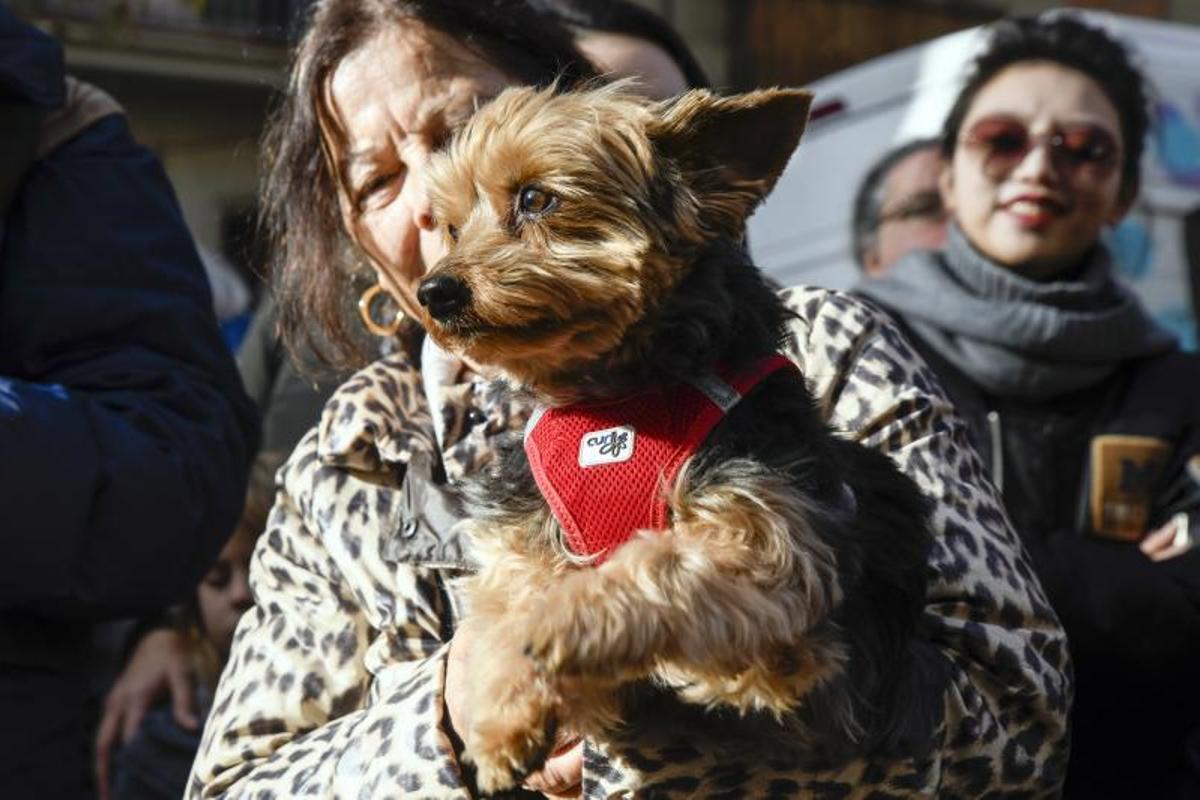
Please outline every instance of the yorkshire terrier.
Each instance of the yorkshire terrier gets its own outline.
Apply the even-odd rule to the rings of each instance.
[[[496,372],[538,404],[523,441],[512,441],[473,486],[469,533],[482,570],[467,583],[468,623],[477,631],[469,691],[472,716],[463,751],[485,793],[508,789],[545,761],[557,728],[603,739],[627,720],[627,688],[650,685],[718,714],[757,715],[786,729],[790,740],[824,752],[865,752],[896,745],[911,714],[912,635],[925,599],[925,564],[930,540],[928,501],[886,456],[838,437],[824,423],[799,371],[779,354],[790,312],[745,253],[744,221],[775,183],[805,129],[811,95],[782,88],[726,97],[698,90],[655,104],[617,85],[574,92],[510,88],[476,114],[431,166],[430,197],[450,249],[417,289],[427,331],[438,344]]]

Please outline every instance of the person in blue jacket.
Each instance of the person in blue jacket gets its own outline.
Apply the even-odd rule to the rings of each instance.
[[[60,46],[0,5],[0,785],[4,798],[73,798],[90,796],[87,715],[90,627],[99,620],[149,613],[177,600],[197,584],[239,518],[250,460],[257,443],[257,419],[215,323],[207,280],[159,160],[134,141],[118,105],[102,92],[65,76]]]

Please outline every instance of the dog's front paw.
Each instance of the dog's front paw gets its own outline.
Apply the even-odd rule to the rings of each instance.
[[[591,684],[614,684],[642,674],[652,659],[653,650],[652,639],[638,622],[610,617],[611,611],[598,605],[583,609],[576,603],[545,605],[538,614],[533,615],[523,630],[524,652],[540,673],[560,683],[565,680],[572,686],[577,678]]]
[[[476,784],[483,793],[490,794],[514,788],[529,774],[543,765],[553,744],[556,730],[555,697],[543,681],[536,680],[523,687],[515,687],[490,707],[479,710],[472,722],[466,743],[466,757],[476,766]]]
[[[523,630],[518,632],[518,641],[525,641],[524,653],[533,663],[537,671],[545,675],[562,676],[587,676],[600,671],[599,657],[602,651],[598,640],[600,631],[588,631],[588,620],[581,618],[571,603],[552,606],[547,605],[529,619]]]

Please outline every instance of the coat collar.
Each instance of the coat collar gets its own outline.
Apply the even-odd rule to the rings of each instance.
[[[324,409],[318,425],[317,456],[324,465],[362,471],[379,471],[407,466],[417,453],[428,453],[448,480],[455,482],[474,472],[491,457],[494,436],[521,431],[529,414],[527,403],[514,399],[500,383],[483,380],[466,368],[442,376],[453,382],[438,386],[439,407],[432,411],[421,369],[406,354],[394,353],[357,372],[334,393]],[[432,413],[440,414],[441,442],[435,430]]]
[[[416,451],[437,452],[437,447],[428,405],[422,388],[420,372],[407,355],[398,353],[383,358],[360,370],[336,390],[324,408],[318,427],[318,458],[326,465],[366,471],[377,471],[388,465],[407,465]]]

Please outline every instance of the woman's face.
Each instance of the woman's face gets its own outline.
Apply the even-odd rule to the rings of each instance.
[[[328,144],[339,164],[344,192],[341,199],[346,229],[373,264],[381,284],[411,317],[417,316],[416,284],[444,253],[444,243],[434,224],[426,194],[425,175],[429,157],[476,108],[511,82],[507,77],[447,37],[412,21],[391,27],[346,57],[333,72],[329,87],[330,123],[338,132]]]
[[[1049,62],[1026,62],[1006,68],[985,84],[975,97],[962,124],[952,160],[942,174],[941,187],[944,203],[972,244],[991,259],[1035,280],[1052,279],[1076,266],[1097,241],[1103,227],[1118,222],[1133,197],[1122,197],[1120,183],[1124,148],[1118,113],[1099,86],[1081,72]]]
[[[228,654],[237,624],[243,613],[254,604],[248,578],[249,565],[256,538],[256,533],[242,526],[236,531],[227,543],[197,589],[197,600],[205,635],[223,658]]]

